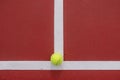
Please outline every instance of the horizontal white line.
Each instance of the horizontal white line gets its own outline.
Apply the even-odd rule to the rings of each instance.
[[[60,66],[54,66],[49,62],[51,61],[0,61],[0,70],[120,70],[120,61],[64,61],[62,65]]]

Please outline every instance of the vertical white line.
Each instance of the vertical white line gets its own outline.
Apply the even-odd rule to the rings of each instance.
[[[64,47],[63,42],[64,44],[63,39],[63,0],[54,0],[54,52],[59,52],[63,55],[64,53],[63,48],[64,50]],[[63,56],[63,57],[64,57],[65,56]]]

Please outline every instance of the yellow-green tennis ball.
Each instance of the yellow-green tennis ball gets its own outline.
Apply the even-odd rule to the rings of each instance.
[[[59,53],[56,53],[52,54],[50,59],[52,64],[57,66],[62,64],[63,60],[63,58],[61,54]]]

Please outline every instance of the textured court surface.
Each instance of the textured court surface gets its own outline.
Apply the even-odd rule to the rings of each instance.
[[[53,51],[53,30],[54,24],[53,26],[54,12],[54,4],[53,0],[34,0],[36,1],[28,0],[2,0],[0,3],[0,60],[49,60],[49,57]]]
[[[65,60],[68,61],[77,61],[81,60],[88,61],[100,61],[113,61],[120,60],[120,26],[120,1],[118,0],[64,0],[64,50]],[[54,32],[54,0],[1,0],[0,3],[0,61],[17,61],[21,60],[34,61],[38,60],[43,61],[48,61],[51,54],[54,50]],[[45,71],[39,70],[27,70],[29,71],[24,70],[24,71],[17,70],[11,71],[13,70],[1,70],[0,73],[0,80],[27,80],[25,79],[34,80],[32,79],[38,80],[42,79],[47,80],[74,80],[72,79],[79,80],[120,80],[120,71],[118,70],[105,70],[101,71],[97,70],[91,71],[93,70],[67,70],[63,71],[43,70]]]

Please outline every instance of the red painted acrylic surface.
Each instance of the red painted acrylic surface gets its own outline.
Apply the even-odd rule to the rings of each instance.
[[[0,60],[49,60],[49,56],[53,53],[53,31],[54,25],[53,27],[54,21],[54,13],[54,4],[53,0],[14,0],[1,0],[0,3]]]
[[[0,71],[0,80],[120,80],[120,71],[79,71],[75,70],[77,71],[69,70],[71,71]]]
[[[64,0],[64,29],[65,50],[65,60],[120,60],[120,4],[120,0]]]

